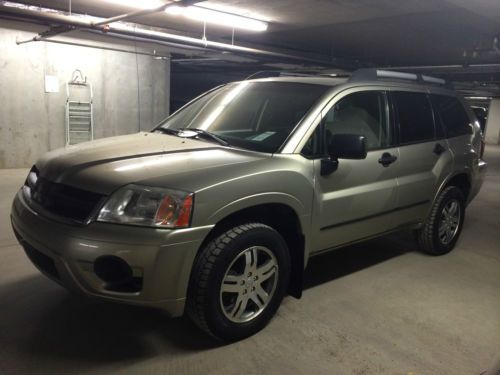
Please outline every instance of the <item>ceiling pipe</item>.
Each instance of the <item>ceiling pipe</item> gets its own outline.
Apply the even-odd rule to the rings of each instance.
[[[109,28],[109,24],[128,19],[161,12],[170,6],[179,4],[181,6],[187,6],[206,0],[175,0],[173,1],[169,1],[157,7],[150,9],[143,9],[108,18],[100,20],[96,22],[90,20],[89,25],[95,28],[99,28],[103,33]],[[33,38],[23,41],[16,42],[18,45],[35,41],[47,41],[47,38],[79,29],[77,25],[60,25],[58,26],[52,27],[45,31],[40,33]]]
[[[111,32],[107,32],[105,36],[110,36],[108,37],[115,38],[135,42],[153,43],[158,45],[185,50],[193,51],[201,53],[210,52],[207,48],[204,48],[196,46],[192,46],[184,44],[166,41],[158,40],[154,40],[133,36],[124,35]],[[103,35],[99,31],[93,30],[80,30],[83,32],[91,33],[97,35]],[[46,39],[41,41],[47,41]]]
[[[148,29],[143,27],[135,27],[120,23],[116,23],[109,25],[99,25],[100,20],[85,19],[83,15],[76,15],[69,16],[59,11],[51,9],[44,12],[26,7],[15,7],[5,5],[6,1],[0,4],[0,16],[5,15],[30,21],[34,19],[43,22],[54,25],[61,25],[84,30],[97,30],[106,35],[114,36],[119,35],[138,38],[143,41],[152,42],[172,42],[188,46],[192,46],[219,51],[233,52],[253,56],[260,56],[283,60],[288,60],[321,65],[331,67],[338,67],[343,64],[335,63],[332,61],[289,54],[236,45],[201,39]],[[37,41],[44,41],[44,37],[37,36],[26,42]],[[16,42],[21,45],[24,42]],[[354,68],[351,64],[349,68]]]
[[[83,43],[73,42],[63,40],[45,39],[42,41],[49,43],[76,46],[81,47],[98,49],[102,50],[106,50],[125,53],[142,55],[154,57],[159,59],[163,59],[165,60],[170,59],[170,56],[162,55],[154,53],[142,51],[130,50],[100,45],[96,45],[87,43]]]
[[[67,25],[82,28],[88,28],[93,26],[90,20],[86,20],[81,17],[76,17],[72,15],[66,15],[61,12],[51,9],[46,9],[51,12],[44,12],[32,9],[27,6],[21,7],[6,5],[7,1],[0,4],[0,14],[12,16],[30,20],[31,19],[47,22],[51,24]],[[99,26],[94,27],[104,32],[104,27]]]

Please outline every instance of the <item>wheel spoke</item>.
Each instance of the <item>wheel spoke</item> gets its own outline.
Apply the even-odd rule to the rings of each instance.
[[[227,274],[229,275],[226,275],[223,281],[225,283],[232,284],[236,284],[240,282],[242,278],[242,276],[240,275],[233,275]]]
[[[252,248],[245,252],[245,275],[254,274],[256,270],[257,260],[257,252],[256,248]]]
[[[259,309],[263,308],[267,303],[269,298],[269,294],[263,289],[261,285],[257,285],[259,286],[256,286],[255,290],[251,295],[250,297],[252,301],[256,304]]]
[[[224,293],[239,293],[241,292],[241,288],[239,285],[231,284],[223,284],[221,291]]]
[[[273,275],[274,275],[276,270],[275,263],[271,260],[270,260],[257,269],[257,274],[259,278],[259,281],[262,282],[268,279]]]
[[[456,214],[456,213],[458,206],[457,202],[454,201],[450,204],[448,212],[450,216],[454,217]]]
[[[240,284],[242,280],[242,276],[232,275],[226,275],[222,282],[221,291],[221,292],[226,293],[239,293],[242,291],[242,287]]]
[[[240,319],[244,312],[245,312],[248,302],[248,298],[242,294],[239,294],[237,298],[234,306],[230,313],[230,314],[233,318]]]
[[[265,302],[262,302],[257,295],[253,294],[250,298],[257,306],[260,310],[265,304]]]
[[[450,242],[453,237],[454,231],[450,228],[448,228],[446,234],[446,241],[447,243]]]
[[[263,289],[261,285],[258,285],[255,290],[255,295],[259,297],[259,298],[264,304],[268,301],[269,297],[269,294]]]
[[[445,223],[441,223],[440,227],[439,228],[439,236],[441,237],[446,233],[447,229],[447,225]]]
[[[240,293],[242,290],[241,285],[237,284],[235,284],[223,283],[221,290],[224,293]]]

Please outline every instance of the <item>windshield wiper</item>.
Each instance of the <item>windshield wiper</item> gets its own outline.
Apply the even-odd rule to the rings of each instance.
[[[194,128],[181,128],[180,127],[179,132],[187,132],[191,131],[197,134],[198,137],[203,137],[206,139],[212,140],[224,146],[228,146],[230,144],[229,143],[220,137],[214,134],[202,129]]]
[[[177,136],[179,132],[179,130],[178,129],[164,128],[160,127],[154,130],[155,132],[158,131],[162,133],[170,135],[174,135]]]

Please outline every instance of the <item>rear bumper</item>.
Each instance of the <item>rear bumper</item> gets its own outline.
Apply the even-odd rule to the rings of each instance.
[[[203,240],[212,228],[211,226],[174,230],[135,227],[94,222],[84,226],[69,225],[51,220],[32,210],[25,200],[23,195],[20,191],[14,199],[11,214],[12,225],[18,239],[25,249],[28,256],[37,268],[48,277],[69,289],[86,295],[113,301],[163,308],[172,317],[183,315],[190,273],[196,254]],[[116,256],[126,261],[132,269],[134,277],[142,283],[138,291],[130,292],[114,291],[109,289],[109,285],[99,278],[94,271],[94,263],[97,258],[107,255]]]
[[[487,168],[487,163],[483,160],[479,160],[479,162],[475,168],[472,175],[473,177],[471,183],[471,189],[468,197],[467,204],[471,202],[479,192],[484,182],[486,176]]]

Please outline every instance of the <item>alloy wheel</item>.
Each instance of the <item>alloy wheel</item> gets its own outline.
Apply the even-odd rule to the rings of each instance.
[[[278,280],[278,273],[279,269],[277,260],[273,253],[268,248],[261,246],[254,246],[244,250],[237,256],[229,266],[225,274],[220,287],[220,302],[223,313],[230,321],[237,323],[242,323],[247,322],[257,317],[268,305],[272,298],[275,291]]]
[[[452,199],[442,208],[441,218],[439,226],[438,233],[439,239],[443,245],[449,244],[453,239],[459,230],[461,215],[460,203],[456,199]]]

